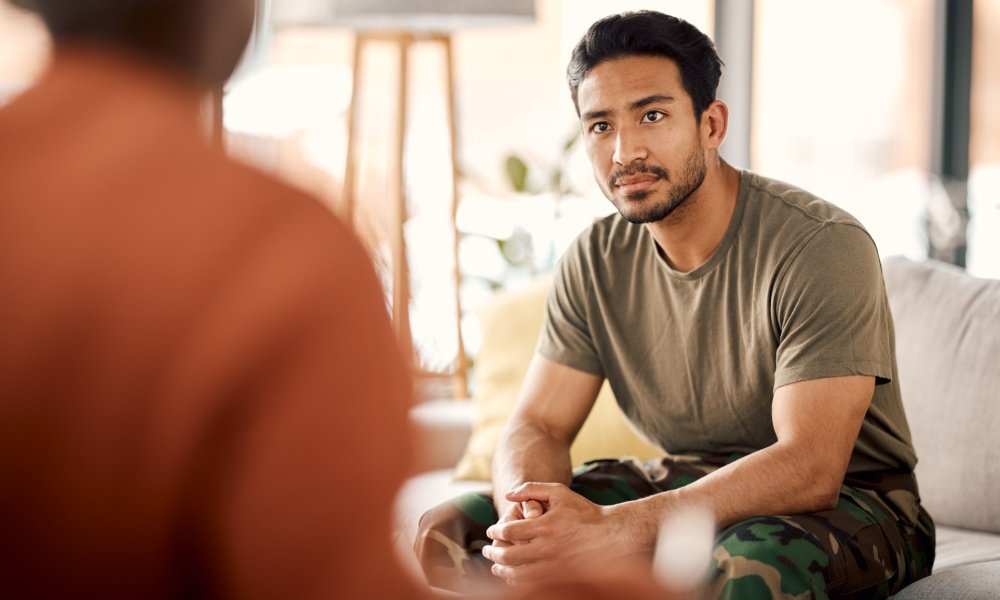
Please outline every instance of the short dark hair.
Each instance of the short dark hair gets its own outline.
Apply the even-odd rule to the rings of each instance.
[[[83,40],[113,42],[121,44],[152,46],[158,42],[159,30],[168,30],[178,25],[180,21],[192,21],[189,17],[197,3],[189,0],[11,0],[12,3],[36,12],[40,15],[56,41],[79,41]]]
[[[35,12],[41,16],[56,43],[101,43],[146,56],[156,61],[213,83],[228,77],[245,45],[253,17],[254,0],[11,0],[14,4]],[[218,26],[222,20],[219,15],[229,9],[228,31],[219,31]],[[226,43],[212,45],[213,38],[225,39]],[[232,9],[246,4],[247,10]],[[215,54],[206,51],[209,46]]]
[[[691,24],[679,18],[654,11],[625,12],[603,18],[592,25],[573,50],[567,69],[567,79],[574,104],[579,112],[578,97],[579,85],[591,70],[604,61],[635,56],[654,56],[672,59],[678,66],[684,88],[692,100],[695,116],[699,117],[715,98],[723,64],[711,39]]]

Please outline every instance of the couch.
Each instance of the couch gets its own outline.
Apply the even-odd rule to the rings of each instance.
[[[1000,597],[1000,365],[1000,281],[973,278],[958,268],[932,261],[920,262],[890,256],[882,264],[895,323],[900,384],[919,462],[917,472],[923,503],[937,523],[937,554],[933,574],[896,594],[895,600],[974,600]],[[430,507],[462,492],[489,489],[488,466],[498,431],[510,410],[540,328],[548,280],[543,279],[528,289],[502,295],[479,313],[484,341],[476,360],[476,387],[472,402],[438,401],[415,407],[413,416],[423,449],[423,472],[407,481],[400,493],[396,508],[398,549],[404,562],[420,577],[411,549],[419,516]],[[573,464],[601,456],[652,456],[657,452],[629,428],[606,388],[573,447]]]

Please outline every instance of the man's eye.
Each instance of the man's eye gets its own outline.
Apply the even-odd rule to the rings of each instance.
[[[643,115],[642,122],[655,122],[661,120],[665,115],[661,112],[657,110],[653,110],[648,112]]]
[[[610,129],[610,125],[605,122],[599,122],[591,125],[591,131],[595,133],[602,133],[607,131]]]

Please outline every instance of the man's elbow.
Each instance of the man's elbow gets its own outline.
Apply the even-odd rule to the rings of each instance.
[[[564,445],[568,448],[573,443],[574,432],[565,431],[556,427],[540,418],[530,415],[515,413],[508,421],[500,436],[503,441],[509,443],[514,442],[516,446],[520,447],[527,443],[535,443],[539,441],[550,444]]]
[[[809,512],[817,512],[831,510],[835,509],[839,503],[840,487],[838,486],[834,491],[829,488],[824,488],[817,493],[814,498],[814,506]]]
[[[835,509],[838,505],[843,478],[842,472],[839,476],[829,472],[828,467],[822,471],[815,473],[811,480],[808,495],[808,505],[807,512],[815,512]]]

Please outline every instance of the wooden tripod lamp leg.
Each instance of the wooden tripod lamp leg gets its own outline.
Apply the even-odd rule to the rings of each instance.
[[[366,39],[363,34],[356,34],[354,43],[351,93],[349,103],[346,136],[346,154],[342,187],[342,195],[343,217],[350,227],[355,227],[355,182],[357,166],[357,148],[356,135],[360,109],[361,62],[363,49]]]
[[[374,40],[394,43],[398,49],[398,70],[397,115],[395,133],[395,154],[391,160],[389,176],[396,186],[391,238],[393,278],[392,291],[392,315],[398,341],[405,356],[412,360],[416,359],[410,323],[411,288],[405,228],[408,215],[408,207],[404,165],[407,136],[409,81],[409,57],[414,37],[408,34],[373,34],[358,33],[355,38],[351,96],[347,129],[347,151],[343,184],[343,204],[346,218],[353,226],[356,208],[356,188],[358,160],[357,134],[359,125],[362,52],[366,43]],[[450,225],[453,238],[453,265],[456,349],[456,356],[447,373],[435,374],[451,376],[455,397],[462,398],[468,397],[467,360],[461,331],[460,268],[458,260],[459,237],[456,224],[457,211],[460,199],[459,190],[457,120],[455,105],[454,65],[451,38],[447,35],[434,35],[430,39],[443,43],[445,52],[447,93],[446,114],[451,146],[452,198]]]
[[[396,135],[396,154],[393,166],[395,181],[397,186],[395,220],[393,224],[393,317],[398,338],[405,357],[411,361],[414,357],[409,311],[410,297],[410,285],[407,249],[404,230],[408,211],[404,172],[404,163],[407,119],[408,89],[408,65],[410,41],[409,37],[400,36],[397,40],[399,50],[398,59],[398,109]]]
[[[457,342],[453,376],[456,396],[463,399],[468,397],[467,361],[461,328],[462,312],[460,298],[461,271],[459,261],[459,234],[457,228],[457,212],[460,200],[458,162],[457,117],[455,107],[454,62],[451,36],[447,35],[442,38],[445,49],[446,63],[447,113],[450,137],[450,145],[452,176],[452,202],[450,223],[453,237],[454,279],[455,332]]]

